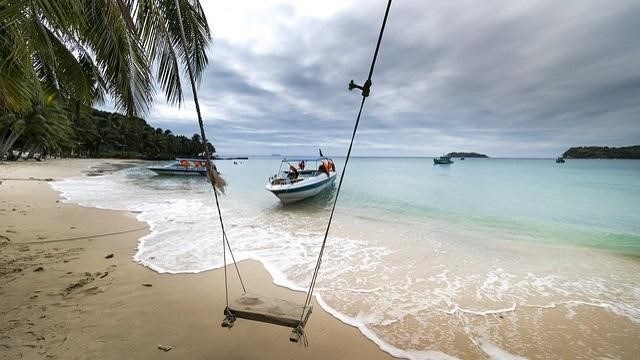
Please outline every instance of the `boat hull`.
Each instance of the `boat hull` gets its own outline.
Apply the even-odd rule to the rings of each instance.
[[[314,196],[324,191],[333,185],[337,176],[335,172],[331,172],[329,176],[323,174],[307,180],[292,184],[275,185],[267,184],[266,189],[275,195],[282,203],[294,203]]]
[[[452,164],[453,162],[453,161],[449,159],[450,160],[442,159],[433,159],[434,163],[434,165],[445,165]]]
[[[159,175],[180,176],[206,176],[206,169],[181,169],[159,168],[147,168]]]

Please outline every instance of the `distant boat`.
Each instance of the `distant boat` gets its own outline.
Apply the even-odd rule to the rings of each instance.
[[[441,156],[441,157],[433,159],[434,163],[434,165],[439,164],[452,164],[453,162],[453,161],[450,156]]]
[[[213,155],[209,158],[212,160],[248,160],[248,157],[244,156],[226,156],[222,157],[218,155]],[[206,161],[206,156],[200,155],[199,156],[185,157],[178,157],[175,159],[179,161],[185,159],[183,160],[194,161],[199,160],[203,162]]]
[[[460,157],[460,160],[465,160],[465,158],[464,157]]]
[[[565,163],[565,161],[563,157],[558,157],[555,162],[558,163]]]
[[[163,167],[148,167],[148,169],[154,172],[159,175],[167,175],[190,176],[206,176],[207,172],[205,165],[207,160],[179,158],[176,162]]]
[[[275,195],[282,203],[290,203],[300,201],[310,197],[314,196],[327,189],[334,183],[337,175],[335,170],[335,166],[332,160],[326,157],[318,157],[316,158],[297,158],[283,159],[278,173],[270,177],[266,189]]]

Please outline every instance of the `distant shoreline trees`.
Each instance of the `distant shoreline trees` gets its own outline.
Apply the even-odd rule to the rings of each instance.
[[[620,148],[603,146],[590,146],[572,147],[563,153],[563,158],[586,159],[591,159],[595,158],[606,159],[640,159],[640,145],[633,145],[635,146],[619,147]]]
[[[90,109],[75,117],[70,112],[58,115],[68,120],[58,123],[58,128],[52,128],[48,126],[52,121],[40,122],[35,120],[26,122],[32,127],[25,130],[24,135],[17,140],[8,152],[7,160],[16,160],[22,157],[29,158],[35,157],[39,159],[45,156],[95,158],[128,158],[152,160],[169,160],[179,156],[196,156],[202,152],[202,141],[200,135],[195,134],[190,138],[183,135],[174,135],[171,130],[151,127],[144,119],[94,109]],[[215,148],[209,143],[210,152],[215,152]],[[55,139],[55,146],[51,147],[49,143]]]
[[[451,152],[447,154],[447,156],[456,158],[460,157],[477,158],[488,158],[488,156],[484,154],[481,154],[473,152]]]

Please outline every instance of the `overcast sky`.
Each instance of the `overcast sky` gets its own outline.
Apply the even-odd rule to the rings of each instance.
[[[554,157],[573,145],[640,145],[640,0],[607,0],[521,1],[513,0],[453,1],[397,0],[393,3],[373,79],[372,95],[367,99],[354,149],[354,155],[403,156],[433,156],[452,151],[476,151],[495,157]],[[214,39],[209,52],[210,64],[198,89],[208,136],[221,154],[286,154],[315,155],[318,147],[331,156],[345,155],[361,96],[346,89],[351,78],[361,84],[366,79],[387,0],[346,1],[330,0],[232,0],[203,1]],[[161,92],[146,119],[151,125],[190,136],[199,130],[189,91],[186,104],[181,110],[167,105]]]

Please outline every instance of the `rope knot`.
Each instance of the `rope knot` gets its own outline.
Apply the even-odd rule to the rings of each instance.
[[[364,97],[368,97],[370,93],[370,90],[372,83],[370,79],[367,79],[364,84],[364,85],[361,86],[354,83],[354,79],[353,81],[352,79],[348,85],[348,89],[351,91],[354,89],[360,89],[362,92],[362,96]]]
[[[291,335],[290,340],[293,342],[299,342],[299,340],[302,340],[302,345],[303,343],[304,347],[308,347],[308,340],[305,332],[303,327],[300,325],[296,326],[298,327],[293,328],[292,333],[292,337]]]

